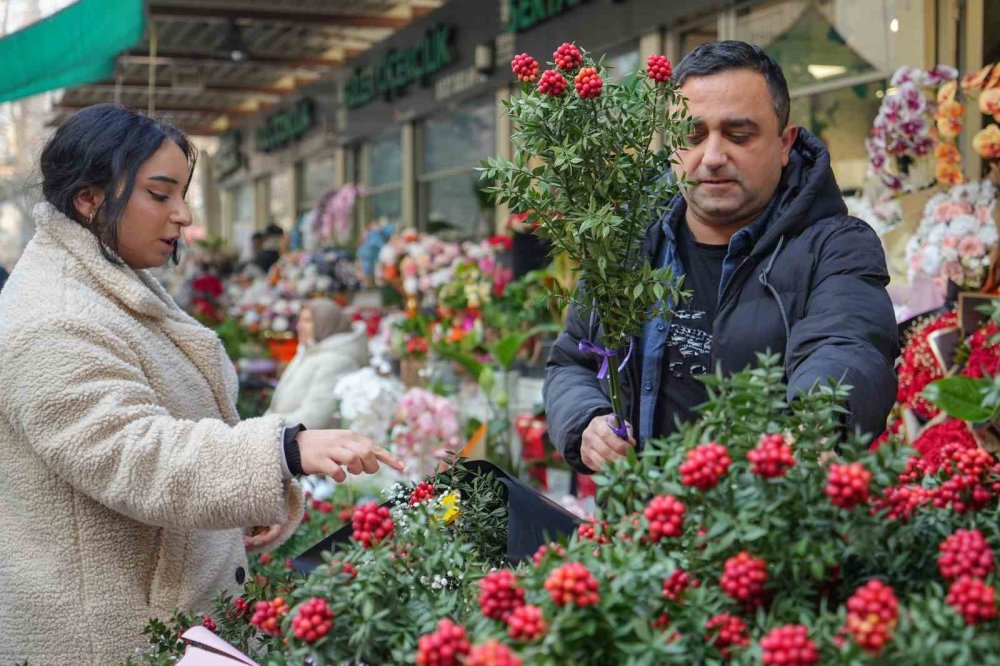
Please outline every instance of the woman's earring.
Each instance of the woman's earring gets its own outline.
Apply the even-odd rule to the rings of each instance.
[[[88,218],[88,225],[92,226],[95,213],[93,210],[89,215]]]

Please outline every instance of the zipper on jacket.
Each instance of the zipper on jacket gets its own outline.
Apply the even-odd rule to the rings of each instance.
[[[724,285],[720,294],[715,315],[716,320],[725,302],[725,298],[729,288],[740,271],[750,258],[746,255],[732,272]]]

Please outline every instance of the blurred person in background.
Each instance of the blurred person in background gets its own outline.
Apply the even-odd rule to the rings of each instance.
[[[311,299],[304,304],[298,318],[297,327],[299,342],[297,353],[284,372],[272,398],[268,414],[281,414],[289,423],[300,423],[309,429],[328,428],[334,424],[336,403],[333,388],[344,375],[362,368],[368,363],[367,335],[361,327],[354,327],[350,318],[341,307],[329,300]]]

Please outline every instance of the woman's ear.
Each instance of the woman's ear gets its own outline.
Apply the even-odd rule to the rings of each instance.
[[[83,188],[74,195],[73,202],[76,210],[84,220],[91,220],[106,198],[102,189],[91,186]]]

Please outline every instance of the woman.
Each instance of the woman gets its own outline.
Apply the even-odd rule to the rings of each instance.
[[[330,427],[333,421],[335,406],[334,389],[337,383],[345,374],[360,369],[367,364],[367,338],[364,330],[354,330],[350,319],[339,306],[329,300],[313,299],[304,305],[299,315],[297,326],[299,345],[296,355],[284,372],[273,396],[268,414],[282,414],[289,423],[301,423],[310,429]]]
[[[397,468],[401,464],[366,439],[346,431],[301,431],[276,415],[240,422],[235,409],[236,377],[217,336],[180,310],[146,270],[176,257],[182,229],[192,223],[184,198],[195,159],[194,148],[181,132],[119,107],[104,105],[82,110],[57,130],[41,155],[42,191],[47,202],[35,208],[37,230],[0,295],[0,566],[0,663],[116,664],[145,642],[140,630],[151,616],[165,616],[174,608],[203,613],[221,590],[237,595],[247,575],[246,549],[273,547],[291,534],[303,514],[303,498],[294,475],[321,472],[343,482],[346,473],[376,472],[381,460]],[[273,526],[256,537],[243,536],[259,524]]]

